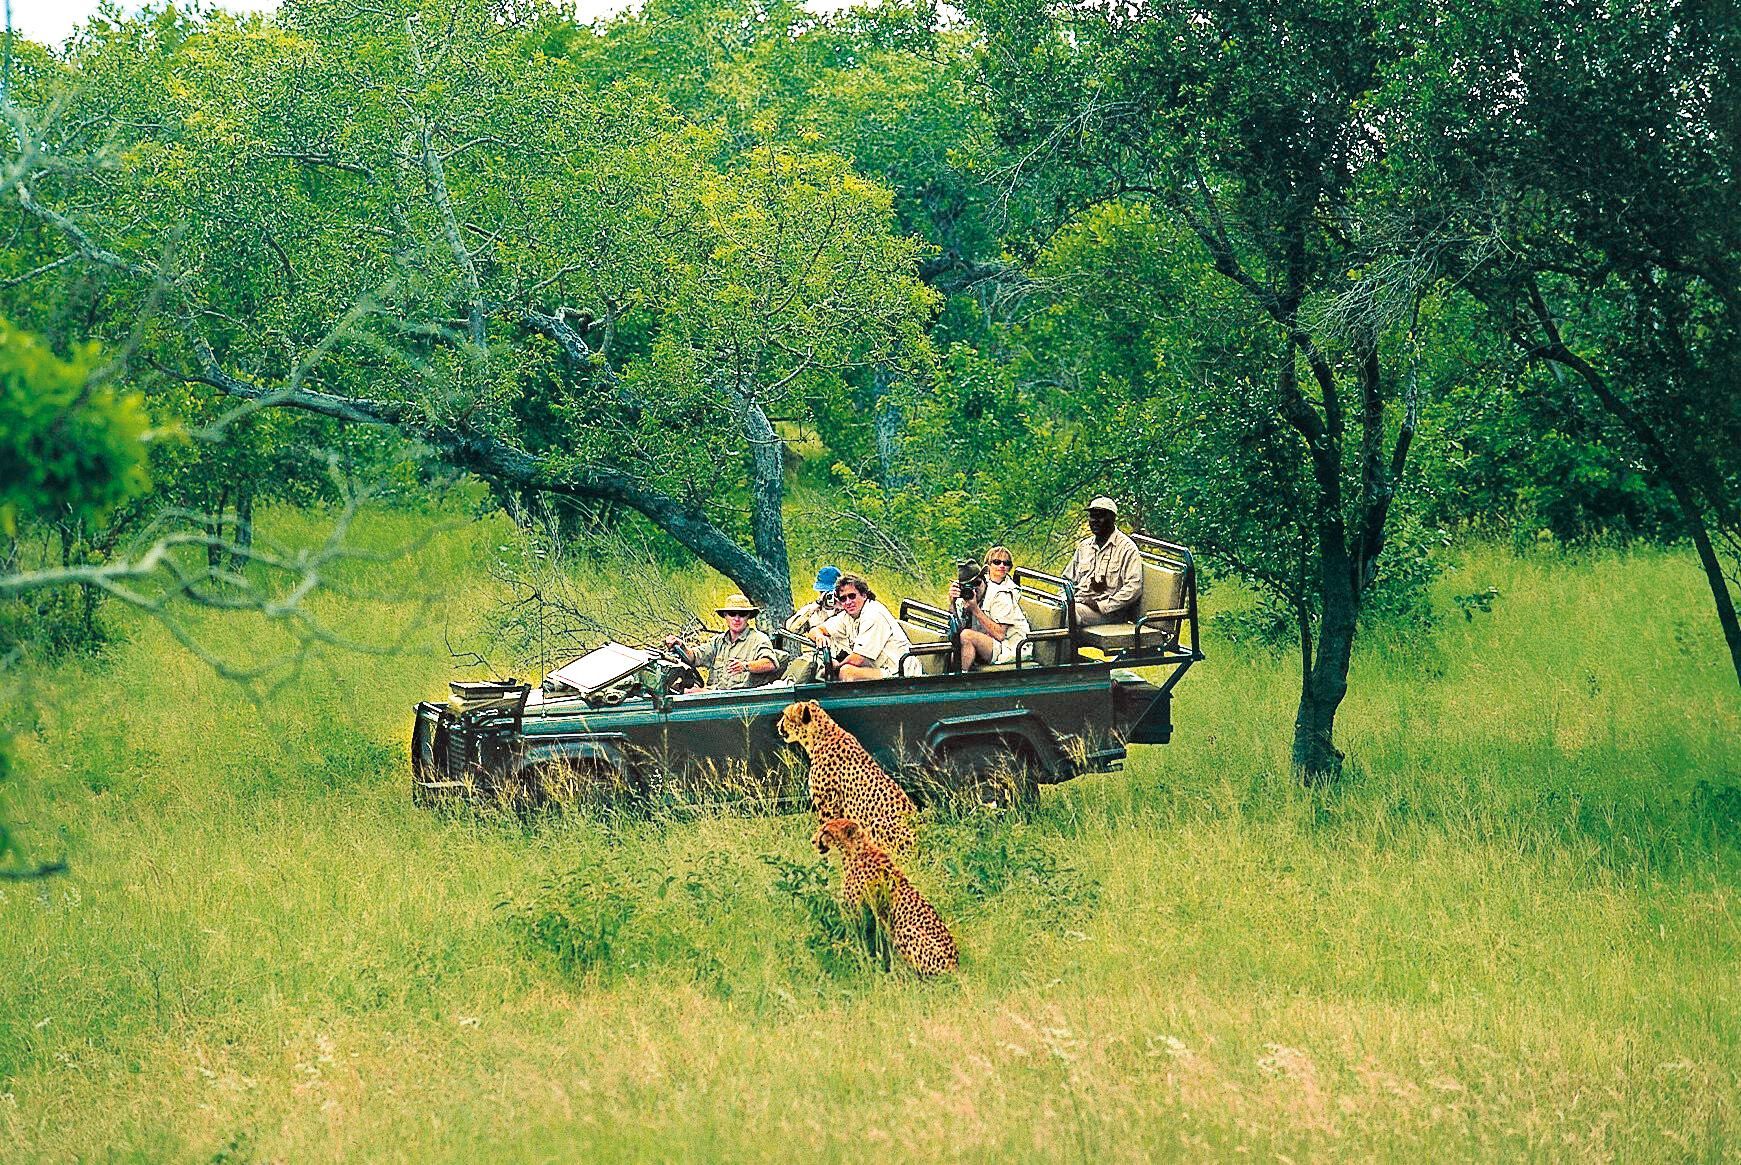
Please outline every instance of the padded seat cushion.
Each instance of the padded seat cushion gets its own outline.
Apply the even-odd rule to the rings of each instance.
[[[1018,600],[1033,632],[1060,628],[1066,626],[1066,616],[1062,605],[1052,605],[1034,599],[1024,594]],[[1063,662],[1069,645],[1061,638],[1053,641],[1033,641],[1025,648],[1031,651],[1034,663],[1045,666],[1053,666]]]
[[[898,620],[910,643],[914,646],[948,641],[946,636],[934,630],[906,620]],[[914,656],[908,666],[908,675],[915,665],[923,675],[939,675],[944,673],[949,654],[940,652]]]
[[[1139,610],[1146,613],[1179,609],[1183,602],[1185,587],[1184,572],[1144,561],[1143,565],[1144,581]],[[1082,644],[1106,650],[1120,650],[1135,647],[1135,621],[1078,627],[1077,637]],[[1174,640],[1178,634],[1179,619],[1171,618],[1145,626],[1143,634],[1145,648]]]

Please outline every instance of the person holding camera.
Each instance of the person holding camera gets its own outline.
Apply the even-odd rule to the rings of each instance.
[[[819,569],[814,583],[815,599],[799,608],[786,622],[785,627],[787,631],[806,637],[838,613],[834,590],[842,575],[841,569],[833,565],[826,565]]]
[[[1006,546],[996,545],[987,551],[984,573],[971,559],[958,564],[957,580],[950,585],[949,597],[961,630],[961,670],[966,671],[978,666],[1008,663],[1016,659],[1022,642],[1030,633],[1030,625],[1021,608],[1019,590],[1013,579],[1013,555]]]
[[[1075,587],[1074,615],[1078,626],[1134,621],[1143,586],[1142,555],[1133,540],[1116,527],[1117,505],[1110,497],[1100,496],[1090,502],[1087,511],[1090,534],[1078,543],[1074,557],[1063,574]]]
[[[834,588],[842,576],[842,571],[835,565],[826,565],[819,569],[814,582],[815,599],[799,608],[785,623],[785,630],[808,639],[818,630],[840,614],[834,593]],[[815,679],[816,661],[810,654],[802,654],[793,659],[786,669],[782,678],[793,683],[808,683]],[[847,641],[831,640],[831,649],[842,649],[848,646]]]
[[[840,614],[809,633],[809,638],[820,646],[830,647],[839,679],[850,682],[888,678],[897,674],[901,659],[911,650],[911,644],[896,618],[885,605],[877,601],[867,581],[860,575],[843,574],[836,585],[835,596]],[[831,646],[831,641],[847,643],[847,647]]]

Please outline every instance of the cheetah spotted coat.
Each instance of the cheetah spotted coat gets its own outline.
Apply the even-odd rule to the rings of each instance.
[[[917,808],[907,793],[883,769],[856,738],[849,733],[814,701],[804,701],[785,708],[778,727],[782,738],[803,748],[810,760],[809,779],[811,804],[822,824],[835,819],[849,819],[857,823],[875,843],[890,852],[908,852],[915,843],[911,818]]]
[[[954,971],[958,966],[958,951],[954,939],[936,910],[911,884],[883,850],[852,820],[835,819],[824,823],[812,840],[820,851],[839,850],[844,870],[843,897],[849,906],[868,908],[892,941],[895,951],[920,974],[929,975]]]

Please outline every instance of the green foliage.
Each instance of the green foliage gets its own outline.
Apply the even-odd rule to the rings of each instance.
[[[809,992],[818,974],[829,978],[852,977],[867,968],[857,917],[848,919],[833,892],[826,863],[794,861],[783,854],[761,854],[758,861],[772,873],[771,881],[738,854],[715,851],[686,856],[673,867],[638,865],[631,854],[615,851],[590,857],[585,865],[553,876],[527,895],[499,904],[510,927],[529,948],[548,958],[563,975],[578,981],[601,982],[648,978],[694,982],[721,998],[767,991],[769,974],[787,991]],[[784,935],[799,934],[803,951],[751,953],[743,938],[771,925]]]
[[[925,834],[926,849],[941,854],[942,883],[948,887],[951,902],[979,912],[998,906],[1003,910],[1020,909],[1030,912],[1035,922],[1054,928],[1082,925],[1098,905],[1101,890],[1095,878],[1076,867],[1063,853],[1065,847],[1046,832],[1044,825],[1025,821],[1010,812],[984,808],[928,827]]]
[[[99,349],[93,343],[78,348],[67,361],[56,356],[37,338],[0,319],[0,531],[15,535],[20,521],[97,521],[148,486],[146,437],[151,427],[139,394],[102,382]]]
[[[21,649],[39,658],[56,659],[73,656],[89,659],[97,657],[112,640],[114,632],[108,620],[103,617],[100,595],[89,588],[61,587],[38,589],[0,601],[0,653]]]
[[[618,937],[635,913],[638,887],[623,885],[599,870],[572,871],[540,887],[534,900],[510,906],[508,917],[531,944],[552,956],[561,971],[578,976],[609,964],[618,944]]]
[[[825,859],[815,861],[796,861],[779,854],[763,854],[760,858],[775,871],[772,894],[790,898],[800,909],[808,922],[803,941],[824,973],[836,977],[855,974],[864,969],[866,952],[863,942],[862,920],[852,918],[843,907],[832,882],[832,864]]]

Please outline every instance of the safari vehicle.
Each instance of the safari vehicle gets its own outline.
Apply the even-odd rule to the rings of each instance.
[[[1161,744],[1170,740],[1172,689],[1198,659],[1196,577],[1191,553],[1182,546],[1134,534],[1143,558],[1144,586],[1139,618],[1129,623],[1079,628],[1073,619],[1073,587],[1062,577],[1024,568],[1013,574],[1032,631],[1013,662],[962,672],[958,624],[946,610],[914,599],[901,602],[898,615],[913,646],[896,678],[848,684],[829,677],[827,651],[782,630],[782,648],[816,655],[818,680],[727,691],[707,691],[686,661],[660,650],[608,643],[546,676],[538,687],[516,681],[452,684],[449,701],[417,704],[411,745],[414,801],[424,804],[445,796],[489,796],[530,803],[574,794],[694,803],[732,800],[780,802],[802,796],[804,760],[774,729],[783,709],[796,700],[816,700],[921,801],[942,787],[1006,801],[1031,798],[1038,786],[1120,766],[1129,743]],[[1163,668],[1158,685],[1131,669]]]

